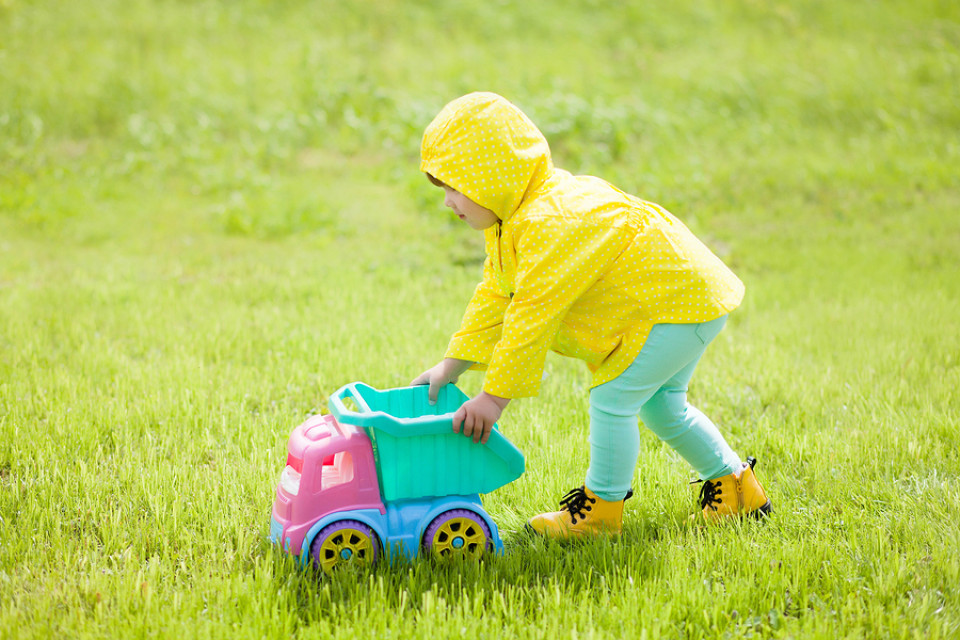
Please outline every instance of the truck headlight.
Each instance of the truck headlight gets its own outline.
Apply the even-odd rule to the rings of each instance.
[[[291,466],[286,466],[281,475],[280,484],[284,491],[294,496],[298,495],[302,475]]]

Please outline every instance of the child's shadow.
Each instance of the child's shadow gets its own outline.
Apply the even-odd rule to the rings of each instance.
[[[538,588],[547,583],[554,582],[565,585],[567,589],[599,588],[598,582],[619,573],[627,572],[637,581],[657,571],[658,559],[651,551],[651,542],[664,536],[663,522],[635,521],[626,525],[620,538],[595,537],[581,540],[557,541],[546,539],[526,528],[506,533],[504,555],[494,560],[496,577],[505,585],[525,585]]]

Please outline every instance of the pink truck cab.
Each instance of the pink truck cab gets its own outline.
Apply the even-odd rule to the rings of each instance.
[[[282,472],[274,503],[272,520],[283,525],[283,549],[299,556],[307,532],[316,521],[329,513],[358,509],[376,509],[382,514],[386,513],[379,489],[375,462],[371,442],[360,428],[347,424],[341,426],[331,414],[312,417],[293,432],[288,443],[287,465]]]

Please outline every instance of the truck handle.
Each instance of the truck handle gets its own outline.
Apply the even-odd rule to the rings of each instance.
[[[339,420],[345,416],[352,417],[357,420],[362,414],[368,414],[372,413],[370,408],[356,387],[358,383],[352,383],[342,387],[330,396],[330,401],[331,409],[335,417]],[[345,398],[351,398],[357,405],[360,410],[360,413],[349,410],[344,403]]]

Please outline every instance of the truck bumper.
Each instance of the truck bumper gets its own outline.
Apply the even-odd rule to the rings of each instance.
[[[275,517],[271,516],[270,531],[269,538],[270,542],[277,545],[281,545],[281,541],[283,532],[283,526]]]

